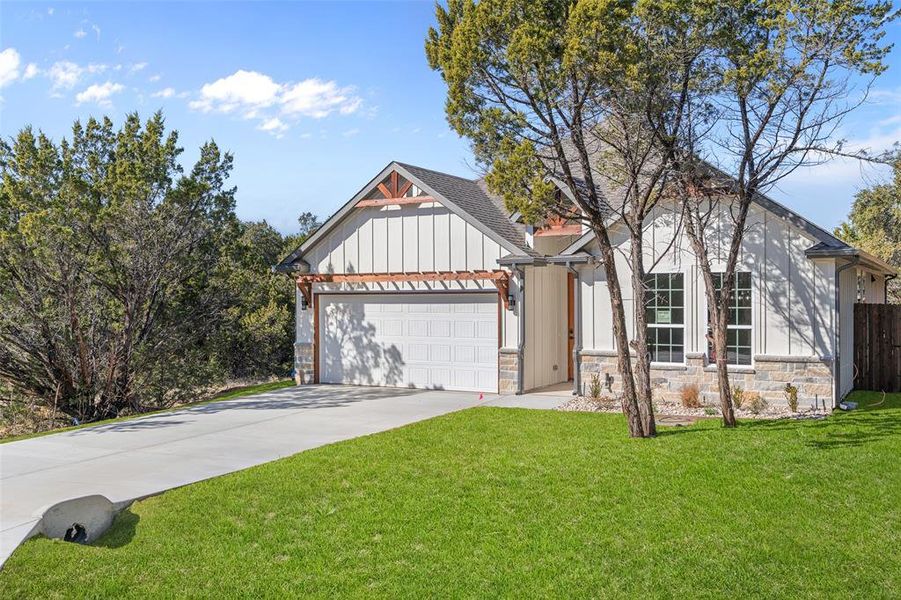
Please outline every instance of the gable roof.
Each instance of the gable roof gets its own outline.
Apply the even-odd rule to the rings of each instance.
[[[296,249],[273,268],[280,272],[289,272],[306,266],[302,259],[303,255],[316,245],[355,209],[356,204],[378,186],[393,170],[401,175],[505,249],[515,255],[532,255],[536,253],[526,244],[522,229],[512,223],[496,198],[490,197],[481,180],[473,180],[403,163],[392,161],[326,221]]]

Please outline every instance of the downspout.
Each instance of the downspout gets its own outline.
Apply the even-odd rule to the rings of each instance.
[[[581,311],[580,276],[578,270],[572,267],[572,263],[566,261],[565,266],[574,276],[573,288],[574,302],[574,324],[573,322],[574,334],[573,353],[571,359],[573,362],[573,395],[580,396],[581,392],[580,362],[579,358],[582,348]]]
[[[526,296],[525,273],[524,269],[518,266],[513,266],[513,270],[517,275],[519,279],[519,290],[520,294],[519,303],[518,326],[518,336],[517,353],[518,357],[517,364],[517,388],[516,395],[522,395],[524,391],[524,360],[525,338],[526,327],[525,314],[525,300]]]
[[[857,265],[860,261],[859,257],[855,257],[849,262],[835,269],[835,287],[834,294],[835,314],[836,314],[834,335],[835,339],[835,344],[833,364],[834,374],[833,379],[834,383],[833,402],[833,409],[841,400],[840,394],[841,388],[841,306],[840,283],[840,273],[849,268]]]

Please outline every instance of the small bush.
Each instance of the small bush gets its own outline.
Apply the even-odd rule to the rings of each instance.
[[[767,408],[768,402],[756,392],[749,392],[745,394],[745,399],[747,402],[749,410],[754,414],[758,414]]]
[[[710,416],[716,415],[719,411],[716,409],[712,407],[705,407],[704,410],[705,415]]]
[[[737,409],[741,409],[744,403],[745,398],[744,391],[741,387],[736,386],[732,388],[732,398],[733,406]]]
[[[700,393],[700,387],[696,384],[692,383],[683,385],[680,390],[681,402],[684,408],[701,408]]]
[[[798,388],[790,383],[786,383],[784,390],[784,394],[786,399],[787,404],[792,412],[797,412],[798,404]]]
[[[593,399],[599,399],[601,395],[601,383],[599,374],[596,373],[591,376],[589,387],[589,396]]]

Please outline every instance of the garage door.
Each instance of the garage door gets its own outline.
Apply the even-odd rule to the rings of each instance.
[[[320,297],[320,382],[332,383],[496,392],[498,371],[497,293],[465,294],[430,294],[324,295]]]

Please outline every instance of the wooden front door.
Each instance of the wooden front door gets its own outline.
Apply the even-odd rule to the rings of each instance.
[[[572,380],[574,375],[573,372],[573,355],[575,339],[574,331],[575,323],[575,281],[573,273],[568,273],[567,281],[567,366],[568,380]]]

